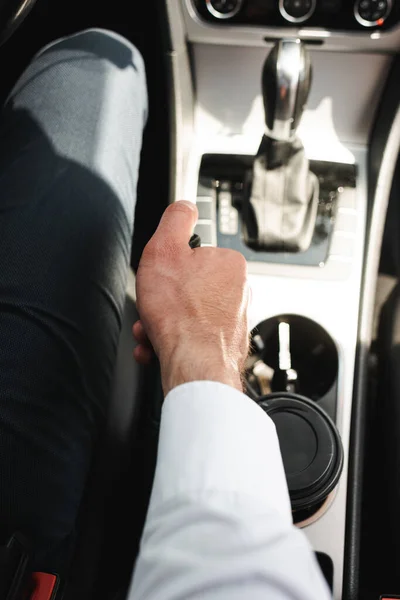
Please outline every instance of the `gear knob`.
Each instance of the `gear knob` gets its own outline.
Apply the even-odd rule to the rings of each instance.
[[[291,141],[294,137],[308,98],[312,80],[312,68],[309,54],[304,44],[299,40],[280,40],[274,47],[265,61],[262,76],[262,89],[265,113],[266,135],[280,141]]]

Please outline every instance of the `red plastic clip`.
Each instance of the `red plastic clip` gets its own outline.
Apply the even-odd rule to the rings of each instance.
[[[50,574],[38,572],[32,573],[31,584],[31,593],[30,600],[55,600],[56,595],[59,581],[57,575]]]

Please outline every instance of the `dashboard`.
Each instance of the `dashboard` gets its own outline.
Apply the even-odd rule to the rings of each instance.
[[[339,31],[351,31],[358,32],[366,29],[372,31],[389,30],[400,23],[400,0],[395,0],[192,0],[194,8],[200,18],[206,22],[213,23],[235,25],[254,25],[272,27],[297,27],[301,25]]]

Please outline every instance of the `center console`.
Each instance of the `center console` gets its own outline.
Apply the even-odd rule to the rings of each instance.
[[[355,385],[370,334],[373,299],[363,291],[374,286],[391,172],[400,144],[400,128],[391,127],[392,143],[390,152],[382,151],[381,171],[385,169],[389,182],[376,184],[376,196],[371,207],[372,188],[368,178],[369,139],[394,52],[400,48],[399,0],[341,2],[337,0],[167,0],[171,37],[173,153],[171,199],[196,199],[199,212],[198,232],[204,244],[239,250],[247,259],[252,298],[249,316],[252,348],[246,367],[247,393],[274,419],[280,438],[295,523],[306,532],[336,598],[356,599],[348,571],[355,564],[356,546],[349,537],[355,493],[353,466],[354,436],[350,435],[355,416]]]
[[[267,410],[276,421],[291,495],[294,522],[305,529],[315,548],[332,561],[334,578],[340,574],[344,538],[346,489],[345,475],[340,479],[344,462],[343,447],[348,454],[348,430],[350,419],[352,378],[354,367],[357,320],[366,210],[365,191],[365,159],[362,152],[339,160],[308,160],[298,134],[298,127],[312,83],[312,60],[305,44],[289,39],[277,42],[265,57],[259,76],[263,118],[255,142],[261,144],[253,155],[230,152],[202,154],[198,176],[197,201],[200,219],[195,231],[201,236],[203,243],[238,250],[247,258],[253,295],[250,317],[253,343],[247,367],[248,394],[266,408],[272,402],[273,406]],[[287,327],[286,342],[287,365],[282,358],[281,326]],[[329,466],[320,456],[330,456]],[[296,464],[301,455],[307,464]]]

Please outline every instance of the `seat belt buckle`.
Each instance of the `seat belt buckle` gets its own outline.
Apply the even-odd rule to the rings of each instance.
[[[57,600],[58,592],[60,588],[60,579],[57,574],[53,574],[38,572],[32,572],[30,569],[31,547],[27,540],[20,533],[14,533],[8,541],[6,546],[0,546],[0,600]]]
[[[60,582],[58,575],[39,572],[33,572],[29,581],[29,592],[26,600],[56,600]]]

